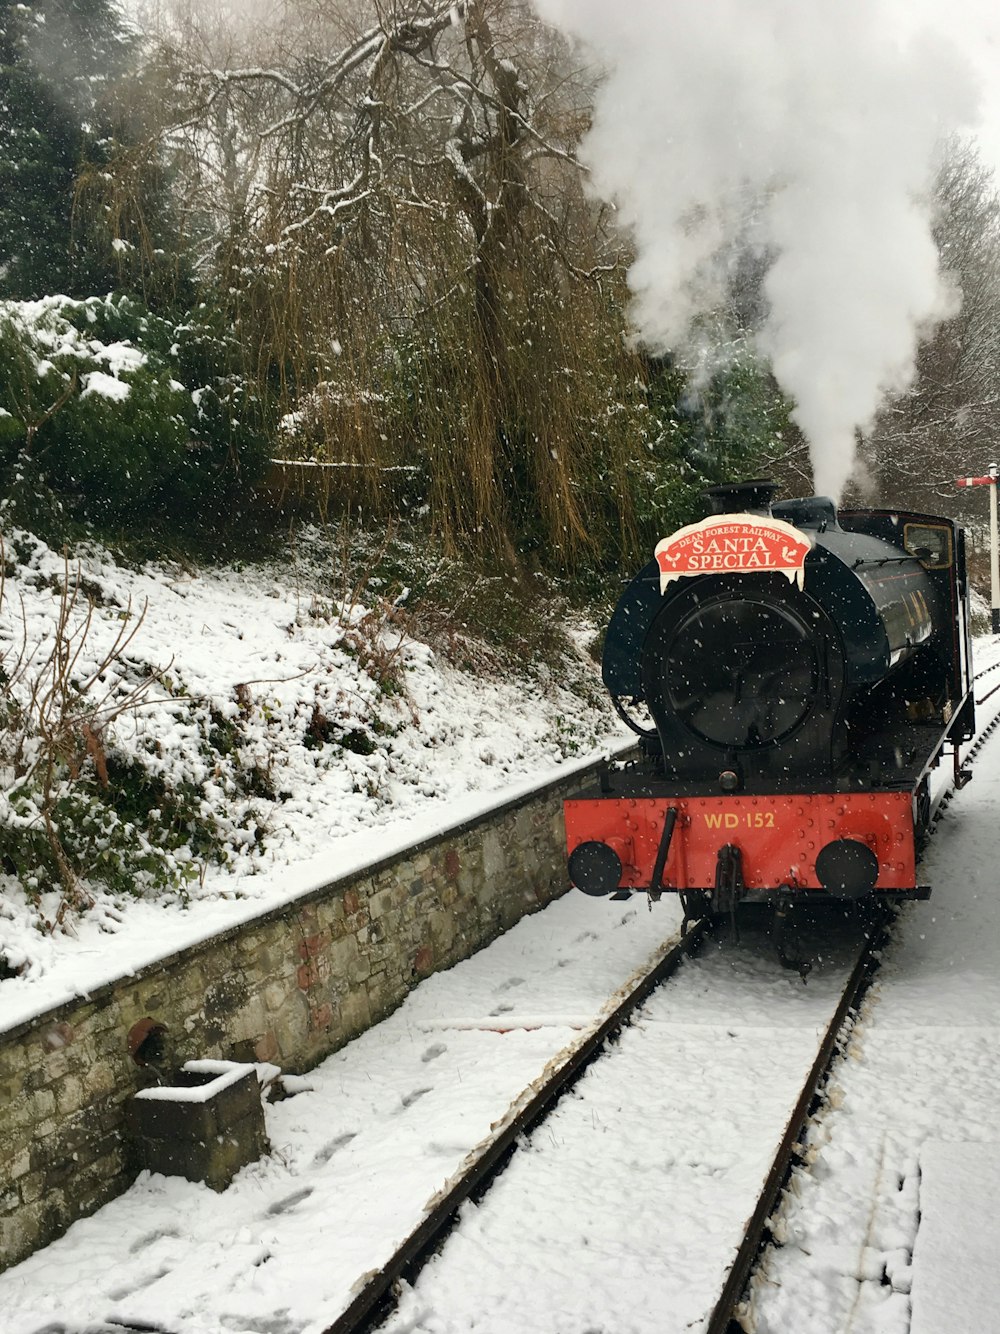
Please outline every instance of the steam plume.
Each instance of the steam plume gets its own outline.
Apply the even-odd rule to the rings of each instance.
[[[854,466],[855,430],[869,427],[884,395],[910,384],[919,338],[956,305],[932,240],[930,195],[937,149],[945,136],[976,118],[975,78],[955,47],[926,33],[901,34],[892,0],[588,0],[534,0],[541,16],[590,46],[608,72],[583,149],[595,192],[614,200],[636,243],[637,258],[629,276],[639,337],[655,350],[693,349],[699,316],[715,307],[723,294],[725,251],[752,226],[754,239],[774,256],[764,285],[769,308],[758,338],[810,444],[817,491],[838,497]]]

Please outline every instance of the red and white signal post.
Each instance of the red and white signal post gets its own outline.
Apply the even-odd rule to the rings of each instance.
[[[998,469],[997,464],[991,464],[987,476],[961,478],[955,483],[960,487],[985,485],[990,487],[990,537],[992,632],[1000,635],[1000,550],[998,550],[998,501],[997,497]]]

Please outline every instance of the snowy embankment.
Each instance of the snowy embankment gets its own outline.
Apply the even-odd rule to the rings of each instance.
[[[450,626],[438,650],[410,636],[406,607],[378,597],[374,578],[362,597],[340,594],[334,554],[316,543],[273,566],[192,572],[175,566],[128,571],[94,548],[72,565],[29,535],[13,533],[5,539],[6,577],[0,638],[8,726],[0,807],[0,1023],[4,1027],[264,911],[577,765],[594,751],[625,739],[599,690],[595,668],[572,637],[562,668],[470,674],[450,664],[449,646],[471,650],[459,626]],[[66,885],[17,864],[26,840],[45,835],[44,740],[55,732],[64,764],[49,803],[56,831],[76,855],[74,891],[84,910],[61,913]],[[102,766],[127,795],[111,802]],[[60,674],[58,644],[73,668]]]

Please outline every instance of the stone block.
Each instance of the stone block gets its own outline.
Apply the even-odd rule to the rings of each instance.
[[[367,993],[361,989],[349,993],[339,1001],[336,1018],[338,1035],[342,1041],[370,1027],[372,1022],[372,1013]]]
[[[269,1030],[259,1036],[254,1043],[253,1053],[255,1061],[273,1064],[278,1063],[280,1053],[277,1039],[274,1033]]]
[[[309,1031],[308,1023],[309,1017],[308,998],[301,992],[296,990],[290,994],[286,1002],[272,1017],[271,1030],[277,1042],[280,1055],[284,1063],[293,1064],[301,1045],[306,1042]]]
[[[118,1085],[118,1081],[110,1061],[97,1060],[83,1077],[83,1087],[89,1097],[104,1097],[113,1093]]]
[[[246,932],[236,938],[236,946],[239,953],[253,960],[258,954],[264,943],[264,939],[258,932]]]
[[[364,954],[358,954],[351,962],[347,970],[347,978],[352,987],[358,986],[364,983],[370,975],[372,970],[372,963]]]
[[[428,922],[435,947],[442,946],[448,949],[460,931],[460,921],[454,913],[442,908],[429,915]]]
[[[55,1115],[56,1105],[56,1098],[51,1089],[43,1088],[38,1090],[33,1099],[32,1113],[35,1118],[44,1121],[51,1119]]]
[[[230,1062],[198,1061],[188,1062],[177,1075],[173,1085],[140,1091],[129,1103],[129,1122],[142,1165],[151,1171],[183,1176],[192,1181],[203,1181],[216,1191],[225,1190],[238,1170],[269,1151],[257,1076],[253,1067]]]
[[[31,1173],[18,1180],[22,1198],[25,1205],[33,1203],[40,1199],[47,1187],[44,1175]],[[0,1263],[0,1271],[4,1265]]]
[[[391,911],[394,905],[392,888],[387,887],[374,894],[369,901],[369,914],[373,923],[387,913]]]
[[[7,1104],[1,1104],[0,1121],[0,1160],[16,1146],[30,1141],[33,1133],[36,1114],[34,1105],[35,1099],[24,1092],[19,1092]]]
[[[266,1010],[261,996],[254,995],[249,997],[246,1003],[234,1017],[229,1034],[230,1040],[238,1040],[244,1036],[259,1034],[266,1026]]]
[[[313,1034],[324,1033],[332,1027],[333,1021],[333,1008],[327,1001],[310,1008],[310,1029]]]
[[[321,900],[316,903],[316,918],[321,928],[328,931],[332,931],[342,922],[344,914],[343,900],[337,895],[329,898]]]
[[[63,1117],[71,1116],[75,1112],[84,1104],[83,1085],[81,1080],[74,1075],[67,1074],[55,1084],[56,1106],[58,1114]]]
[[[22,1147],[4,1166],[3,1176],[7,1179],[14,1181],[28,1174],[30,1167],[30,1150],[26,1147]]]
[[[182,1176],[191,1181],[201,1181],[217,1192],[224,1191],[243,1167],[265,1154],[269,1146],[262,1130],[254,1125],[244,1128],[238,1124],[232,1130],[209,1141],[149,1141],[143,1145],[143,1166],[152,1172]]]
[[[138,1133],[149,1138],[208,1138],[226,1131],[232,1124],[261,1109],[259,1086],[255,1071],[251,1067],[229,1062],[190,1062],[176,1074],[171,1085],[142,1090],[131,1101],[133,1124]],[[216,1067],[212,1070],[191,1069],[205,1065]]]

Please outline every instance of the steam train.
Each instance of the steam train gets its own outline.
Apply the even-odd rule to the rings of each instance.
[[[824,496],[774,503],[775,485],[754,481],[710,488],[708,517],[659,542],[653,559],[627,584],[607,628],[602,676],[618,712],[639,737],[638,758],[604,767],[597,792],[564,805],[570,880],[585,893],[623,898],[635,892],[680,894],[687,919],[731,912],[742,899],[770,900],[780,909],[804,896],[838,899],[929,897],[916,878],[917,853],[931,817],[929,774],[947,754],[953,756],[957,783],[964,782],[958,746],[974,732],[974,714],[964,534],[949,518],[872,509],[840,510]]]

